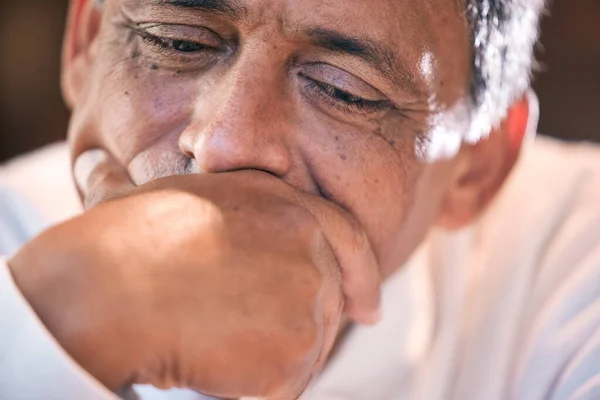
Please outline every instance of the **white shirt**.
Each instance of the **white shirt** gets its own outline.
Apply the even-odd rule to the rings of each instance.
[[[470,228],[454,233],[434,231],[405,266],[386,283],[383,296],[383,321],[376,328],[354,327],[327,368],[308,389],[301,400],[505,400],[567,400],[600,399],[600,148],[587,144],[566,144],[539,137],[524,153],[516,169],[498,197],[482,218]],[[113,400],[119,398],[104,388],[72,360],[46,330],[16,288],[5,265],[0,262],[0,400],[68,399]],[[25,201],[33,206],[44,220],[55,223],[81,211],[70,179],[67,152],[62,143],[0,168],[0,185],[11,189],[11,200],[0,201],[0,229],[9,230],[17,219],[22,226],[17,234],[5,233],[5,237],[27,236],[22,232],[35,231]],[[162,392],[145,387],[136,389],[143,400],[204,399],[201,395],[188,391]],[[12,225],[2,226],[2,206],[5,212],[11,206]],[[14,201],[15,194],[23,200]]]

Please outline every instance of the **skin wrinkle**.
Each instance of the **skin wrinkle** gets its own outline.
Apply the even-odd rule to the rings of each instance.
[[[469,34],[469,41],[475,45],[470,46],[472,70],[469,94],[473,103],[471,130],[465,135],[468,141],[475,142],[489,133],[488,130],[499,123],[510,103],[522,95],[529,85],[534,62],[532,48],[539,35],[538,28],[539,17],[544,10],[545,0],[455,0],[451,3],[454,7],[455,15],[462,19]],[[424,5],[412,2],[411,6],[418,7]],[[325,2],[322,2],[315,7],[318,11]],[[102,5],[105,0],[96,0],[97,4]],[[501,37],[510,39],[497,40]],[[498,53],[503,56],[498,60]],[[505,45],[511,42],[511,46]]]
[[[415,75],[419,70],[416,68],[410,68],[403,62],[402,58],[397,56],[389,49],[385,49],[383,43],[376,44],[371,43],[367,40],[361,40],[361,47],[370,51],[362,52],[364,60],[370,60],[374,68],[379,70],[392,82],[396,84],[400,83],[404,92],[411,92],[413,100],[418,99],[424,96],[423,91],[424,85],[416,82],[419,82]],[[336,41],[339,43],[344,42],[348,43],[352,38],[347,35],[344,37],[338,35],[337,40],[330,30],[311,27],[303,29],[299,23],[292,23],[286,22],[285,25],[278,23],[279,29],[272,30],[265,38],[272,41],[273,34],[283,35],[288,38],[295,35],[301,31],[310,37],[313,35],[319,45],[319,40],[325,42],[320,44],[342,50],[344,46],[334,46]],[[146,10],[150,16],[153,13],[151,5],[138,6],[140,10]],[[125,7],[128,13],[134,12],[136,8],[132,6],[130,11]],[[279,21],[286,18],[278,15],[275,20]],[[193,19],[186,19],[185,23],[193,24]],[[131,4],[139,4],[144,3],[132,1]],[[334,36],[327,40],[327,35]],[[164,9],[159,11],[164,14]],[[176,11],[172,11],[174,16]]]
[[[101,25],[96,74],[90,81],[97,92],[89,101],[98,100],[103,106],[89,108],[103,122],[93,142],[104,143],[130,170],[133,180],[140,183],[165,175],[256,168],[272,172],[281,159],[288,166],[280,177],[300,189],[322,195],[351,213],[364,227],[385,265],[385,274],[390,274],[409,254],[408,247],[414,246],[436,220],[447,178],[453,170],[445,165],[423,165],[417,156],[428,143],[428,110],[422,108],[426,101],[413,97],[405,84],[390,83],[382,74],[371,73],[352,55],[315,47],[305,35],[307,27],[325,32],[339,31],[346,36],[384,43],[396,52],[384,62],[406,61],[397,68],[419,74],[419,64],[425,51],[432,56],[434,85],[440,104],[454,104],[468,91],[469,52],[464,20],[456,17],[455,9],[443,0],[426,0],[423,6],[415,7],[414,2],[390,0],[375,10],[367,0],[356,1],[353,5],[341,2],[259,0],[246,2],[247,15],[237,20],[185,8],[131,0],[112,0],[105,4],[104,15],[111,23]],[[136,35],[128,45],[129,28],[122,23],[127,20],[156,24],[173,23],[205,26],[228,40],[236,38],[232,52],[218,52],[204,70],[194,70],[195,61],[183,66],[164,67],[151,48]],[[396,107],[377,116],[334,108],[304,87],[306,81],[296,75],[303,68],[303,63],[316,61],[337,68],[342,75],[331,83],[337,86],[356,81],[365,83],[347,85],[360,92],[353,95],[369,96],[361,87],[371,86],[390,100]],[[183,154],[179,140],[184,134],[194,138],[197,160]],[[85,134],[75,129],[70,132],[71,140],[85,140]],[[408,248],[400,253],[394,249],[399,240]],[[428,179],[422,186],[415,183],[422,179]]]
[[[140,155],[139,160],[132,160],[126,163],[137,173],[132,173],[136,184],[141,184],[155,178],[173,175],[180,175],[197,171],[197,168],[191,168],[192,160],[182,155],[167,158],[160,156],[142,156],[144,152],[165,138],[161,135],[156,135],[157,136],[143,148],[139,149]],[[144,66],[139,64],[139,62],[132,66],[128,62],[128,58],[124,58],[114,66],[118,67],[121,66],[128,70],[128,73],[132,73],[136,81],[139,73]],[[117,36],[112,43],[111,49],[115,52],[122,48],[123,43],[119,40],[120,36]],[[113,21],[114,26],[124,29],[123,18],[115,14]],[[189,119],[180,123],[181,128],[175,128],[174,133],[171,137],[179,135],[183,130],[185,126],[189,124]],[[136,35],[131,31],[127,36],[127,40],[124,44],[131,46]],[[157,97],[154,102],[153,109],[159,109],[163,105],[161,97]],[[131,91],[133,99],[131,103],[135,103],[137,99],[136,90]],[[130,59],[136,60],[140,56],[137,47],[132,52],[138,54]],[[177,140],[171,140],[173,147],[177,147]],[[114,145],[127,149],[130,145]],[[150,64],[145,67],[151,71],[154,70]],[[126,134],[119,137],[128,137]],[[135,141],[135,137],[130,139]]]
[[[404,64],[400,58],[396,57],[392,51],[383,47],[368,41],[355,39],[348,36],[343,36],[331,31],[324,29],[314,28],[308,30],[307,35],[317,44],[334,52],[338,52],[356,55],[368,61],[381,71],[389,80],[397,82],[400,86],[413,93],[418,98],[423,96],[422,91],[415,78],[408,72],[409,68]]]
[[[178,7],[190,8],[202,11],[208,11],[219,14],[222,14],[234,20],[240,19],[247,14],[247,10],[241,2],[233,0],[150,0],[153,2],[159,4],[167,4]]]

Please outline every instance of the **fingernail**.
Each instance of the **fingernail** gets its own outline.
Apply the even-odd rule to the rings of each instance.
[[[84,194],[88,194],[88,184],[91,176],[94,170],[98,165],[106,160],[107,156],[106,151],[99,149],[93,149],[85,152],[80,155],[75,162],[74,167],[74,178],[77,185]]]

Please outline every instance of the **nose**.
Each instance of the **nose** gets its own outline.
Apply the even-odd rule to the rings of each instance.
[[[286,102],[282,94],[281,81],[273,74],[256,67],[245,66],[241,62],[224,76],[211,95],[200,96],[193,121],[182,134],[179,139],[179,148],[195,162],[199,172],[208,173],[224,172],[247,169],[258,169],[282,178],[288,174],[293,163],[292,156],[289,146],[289,129],[291,108]]]

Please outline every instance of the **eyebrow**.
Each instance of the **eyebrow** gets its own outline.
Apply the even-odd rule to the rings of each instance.
[[[317,27],[307,29],[305,33],[315,46],[324,48],[335,53],[349,55],[360,58],[366,62],[388,79],[416,96],[423,96],[426,91],[420,86],[408,67],[393,51],[381,43],[365,39],[354,38],[337,31]],[[151,0],[156,4],[161,4],[175,7],[192,9],[208,13],[224,15],[234,20],[238,20],[247,15],[247,9],[242,0]]]
[[[377,70],[389,80],[394,82],[413,93],[419,95],[424,92],[419,86],[407,65],[402,60],[397,57],[395,53],[382,44],[369,40],[354,38],[336,31],[320,28],[312,28],[305,32],[314,44],[336,53],[351,55],[362,59]]]
[[[246,7],[238,0],[152,0],[156,4],[162,4],[176,7],[192,9],[204,12],[224,15],[235,20],[239,19],[247,13]]]

